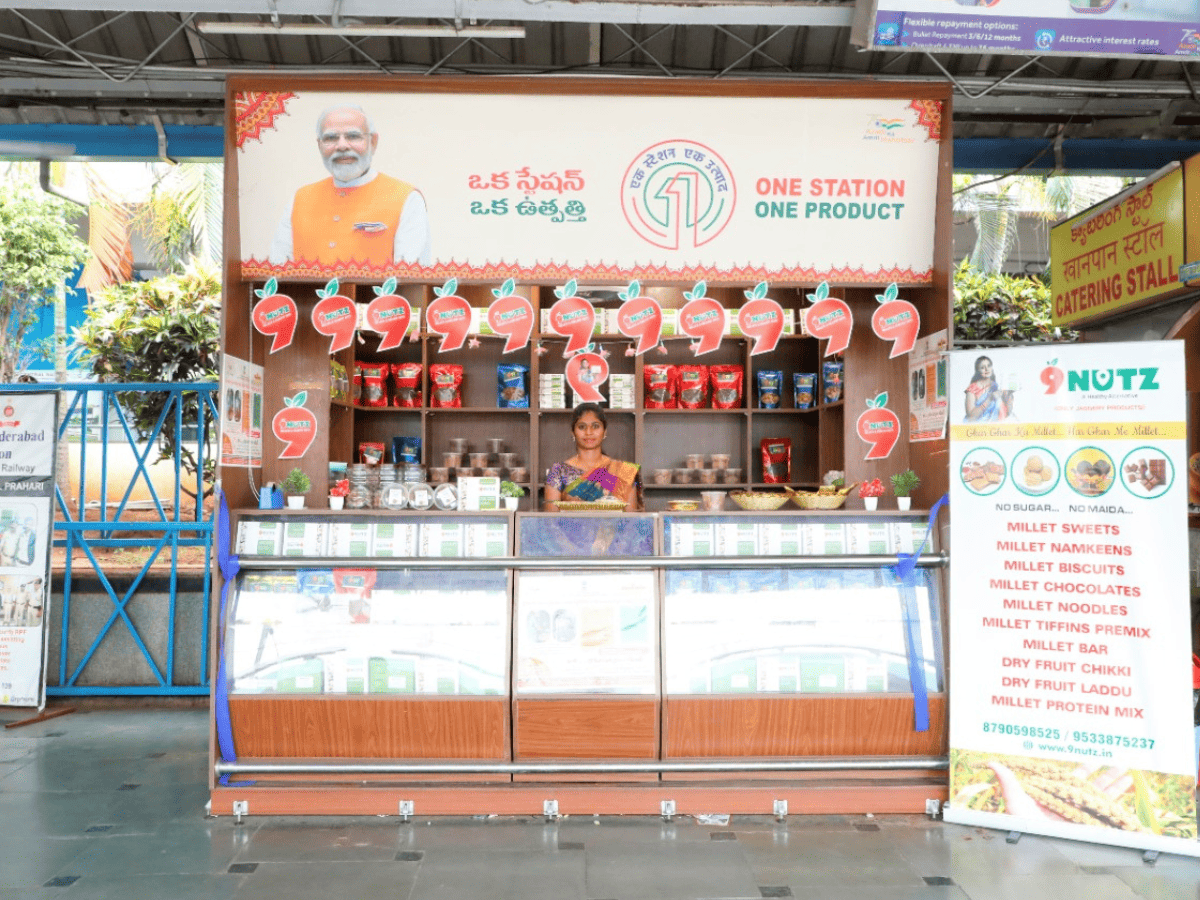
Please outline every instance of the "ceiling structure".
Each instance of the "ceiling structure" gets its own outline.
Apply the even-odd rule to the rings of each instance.
[[[0,139],[32,134],[53,126],[152,126],[160,136],[174,128],[218,129],[223,124],[225,76],[258,74],[463,75],[537,75],[819,79],[953,80],[956,168],[967,170],[1048,170],[1146,172],[1165,157],[1180,158],[1200,151],[1200,60],[948,54],[860,50],[850,40],[855,4],[841,0],[639,2],[570,0],[187,0],[0,0]]]

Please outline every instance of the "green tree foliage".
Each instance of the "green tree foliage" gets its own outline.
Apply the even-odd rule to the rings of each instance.
[[[219,364],[219,313],[221,302],[221,287],[216,271],[194,263],[178,273],[143,282],[130,282],[109,287],[91,297],[84,324],[72,333],[82,359],[103,382],[188,382],[217,380]],[[156,425],[168,398],[162,393],[129,392],[119,398],[139,430],[147,433]],[[173,457],[177,441],[173,415],[168,415],[158,438],[161,457]],[[197,422],[198,402],[194,394],[185,396],[184,423]],[[179,447],[186,469],[195,475],[198,460],[185,444]],[[206,481],[211,481],[212,456],[206,449]]]
[[[0,383],[14,382],[26,364],[20,357],[23,339],[43,308],[53,301],[54,291],[87,256],[87,246],[77,236],[65,203],[32,187],[0,187],[0,342]]]
[[[1049,286],[1035,276],[1017,277],[981,272],[971,267],[969,261],[964,261],[955,272],[954,285],[955,290],[954,331],[956,340],[1007,341],[1017,342],[1071,340],[1075,339],[1075,333],[1064,329],[1059,335],[1051,322],[1052,298]]]

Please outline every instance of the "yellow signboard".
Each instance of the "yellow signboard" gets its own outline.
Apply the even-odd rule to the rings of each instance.
[[[1186,257],[1183,263],[1200,264],[1200,153],[1184,161],[1184,200],[1186,247]],[[1200,284],[1200,271],[1193,276],[1185,276],[1186,282],[1190,285]]]
[[[1053,294],[1053,324],[1070,325],[1108,316],[1118,311],[1178,292],[1181,288],[1177,271],[1184,262],[1183,195],[1183,169],[1177,168],[1110,206],[1101,205],[1051,229],[1051,263]]]

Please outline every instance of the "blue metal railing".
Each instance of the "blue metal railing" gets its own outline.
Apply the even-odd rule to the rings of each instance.
[[[57,668],[48,675],[48,696],[117,695],[208,695],[208,629],[211,558],[214,517],[204,517],[204,474],[208,437],[215,437],[217,383],[69,383],[4,385],[0,389],[7,392],[61,390],[59,442],[69,441],[78,432],[77,497],[66,497],[56,488],[55,547],[65,549],[61,598],[54,598],[61,612]],[[119,623],[123,624],[151,674],[148,679],[84,678],[85,672]],[[91,623],[71,643],[76,550],[83,553],[113,607],[97,630]],[[176,635],[180,579],[180,550],[189,547],[203,547],[202,604],[193,632]],[[125,590],[118,591],[94,551],[99,548],[112,549],[150,548],[148,557]],[[148,576],[168,571],[164,552],[170,557],[165,621],[152,622],[153,613],[131,616],[131,601],[148,588]],[[164,395],[163,407],[153,427],[143,433],[131,424],[129,414],[121,405],[118,395],[146,391]],[[150,471],[164,427],[177,435],[169,462],[173,464],[173,478],[160,471],[157,484]],[[132,456],[132,470],[127,477],[110,478],[113,449],[126,444]],[[197,672],[190,678],[176,677],[177,642],[187,642],[184,652],[197,663]],[[130,499],[141,482],[152,508],[149,521],[128,518],[137,505]],[[151,626],[165,629],[165,649],[155,654],[141,632]],[[184,464],[184,433],[195,433],[195,473],[189,473]],[[98,485],[88,456],[99,452]],[[195,497],[189,516],[184,516],[184,493]]]

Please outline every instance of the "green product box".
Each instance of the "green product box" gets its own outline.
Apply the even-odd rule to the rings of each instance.
[[[302,693],[324,693],[324,663],[318,659],[307,658],[282,666],[277,670],[276,681],[276,692],[281,693],[297,694]]]
[[[368,669],[367,673],[369,694],[411,694],[416,692],[415,661],[409,658],[393,658],[372,657],[368,662]]]
[[[757,660],[751,657],[717,661],[712,665],[712,693],[754,693],[757,688]]]
[[[845,661],[842,656],[826,655],[802,657],[800,668],[800,690],[807,693],[832,692],[843,692],[845,688]]]

